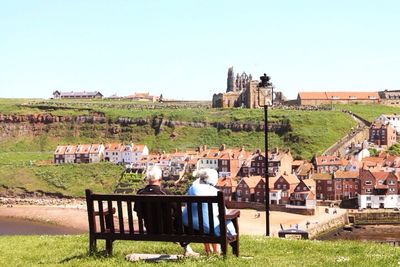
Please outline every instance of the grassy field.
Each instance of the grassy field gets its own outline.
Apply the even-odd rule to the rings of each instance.
[[[366,120],[371,122],[382,114],[400,114],[400,107],[387,106],[383,105],[360,104],[356,105],[354,104],[352,105],[336,105],[335,108],[338,109],[345,109],[353,112]]]
[[[50,165],[40,166],[4,165],[0,166],[0,185],[3,185],[18,192],[20,188],[29,191],[34,191],[39,190],[52,193],[60,193],[67,196],[80,197],[84,196],[84,188],[90,188],[96,192],[112,193],[115,188],[117,182],[124,168],[111,163],[99,163],[95,164],[78,164]]]
[[[214,256],[210,257],[203,256],[198,259],[185,259],[175,262],[149,263],[139,262],[133,265],[146,266],[375,266],[398,266],[400,258],[400,249],[392,247],[370,243],[352,242],[347,241],[333,242],[286,240],[271,238],[242,236],[240,247],[241,255],[238,259],[230,254],[226,259]],[[0,236],[0,266],[7,266],[115,266],[132,266],[132,262],[127,262],[124,258],[126,254],[136,253],[180,254],[181,250],[178,245],[170,243],[115,241],[114,257],[106,257],[99,254],[95,256],[88,256],[87,251],[88,244],[86,236]],[[201,244],[193,244],[192,247],[197,251],[203,251]]]

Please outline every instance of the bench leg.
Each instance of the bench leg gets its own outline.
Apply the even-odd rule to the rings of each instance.
[[[227,242],[223,242],[222,244],[221,242],[221,250],[222,254],[224,257],[227,256]]]
[[[106,239],[106,250],[107,254],[111,256],[112,255],[113,245],[113,240],[110,239]]]
[[[239,240],[235,240],[237,241],[231,243],[230,246],[231,244],[233,254],[238,257],[239,255]]]
[[[89,237],[89,253],[90,255],[94,254],[97,250],[97,241],[94,237],[90,236]]]

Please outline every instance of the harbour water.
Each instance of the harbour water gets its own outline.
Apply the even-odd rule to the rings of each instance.
[[[79,234],[84,232],[77,230],[73,228],[68,228],[61,226],[53,224],[42,222],[33,221],[20,219],[10,218],[0,218],[0,235],[49,235],[72,234]]]

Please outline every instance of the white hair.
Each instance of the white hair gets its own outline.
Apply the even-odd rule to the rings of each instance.
[[[162,178],[162,171],[160,167],[158,166],[152,166],[148,168],[146,172],[145,181],[148,181],[146,182],[161,180]]]
[[[208,184],[214,186],[217,184],[218,180],[218,173],[216,170],[208,168],[204,169],[202,169],[198,171],[193,172],[193,176],[196,177],[200,178],[194,182],[196,183],[196,182]]]

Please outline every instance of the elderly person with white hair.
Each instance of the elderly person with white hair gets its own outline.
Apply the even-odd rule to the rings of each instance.
[[[173,195],[170,191],[166,189],[161,187],[162,177],[162,170],[157,166],[153,166],[148,168],[146,173],[145,180],[147,184],[143,189],[138,190],[137,194],[142,194],[147,195],[145,194],[156,195]],[[149,230],[153,231],[155,235],[159,229],[153,227],[153,229],[148,228],[148,225],[146,213],[146,209],[142,208],[140,204],[138,206],[136,202],[134,209],[138,215],[144,218],[145,227]],[[179,243],[184,250],[184,255],[192,257],[198,257],[199,253],[194,252],[188,243],[184,242]],[[172,211],[175,213],[178,207],[174,207],[176,208]],[[153,218],[157,218],[157,216],[153,216]],[[174,217],[174,214],[170,215]],[[159,225],[154,223],[153,223],[155,225]]]
[[[198,171],[193,173],[193,176],[198,177],[198,179],[194,181],[192,185],[188,191],[188,195],[197,196],[216,196],[219,190],[215,187],[218,181],[218,174],[216,170],[212,169],[202,169]],[[216,236],[220,236],[219,216],[218,206],[215,202],[213,205],[213,210],[214,232]],[[204,229],[205,233],[210,233],[209,217],[208,212],[207,204],[203,202],[203,209],[202,207],[203,215],[203,221]],[[236,235],[236,231],[232,222],[233,221],[227,221],[227,232],[228,236],[232,236]],[[195,230],[199,230],[199,220],[197,212],[193,212],[192,215],[193,222],[193,226]],[[185,226],[188,226],[188,220],[187,207],[185,207],[183,211],[183,222]],[[205,244],[205,249],[208,255],[211,251],[211,247],[210,244]],[[213,249],[215,253],[220,253],[219,249],[217,244],[213,244]],[[197,210],[197,204],[192,204],[192,210]]]

